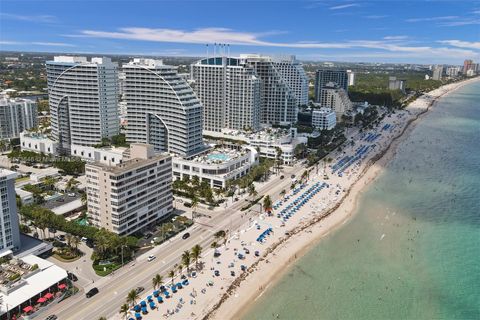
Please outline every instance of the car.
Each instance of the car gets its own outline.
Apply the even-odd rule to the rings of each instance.
[[[85,242],[86,244],[89,248],[94,248],[94,246],[95,246],[93,241],[89,239]]]
[[[55,315],[50,315],[46,317],[45,320],[56,320],[59,318]]]
[[[76,195],[76,194],[72,192],[67,194],[69,195],[67,196],[71,197],[75,197]]]
[[[184,240],[190,237],[190,233],[186,232],[188,233],[186,233],[182,235],[182,239],[184,239]]]
[[[296,177],[295,174],[292,174],[291,177],[293,179]]]
[[[154,260],[155,259],[157,258],[153,255],[150,255],[147,259],[148,262],[150,262]]]
[[[48,228],[48,231],[51,233],[55,233],[58,231],[56,229],[52,228]]]
[[[145,290],[144,287],[142,287],[140,286],[136,288],[135,291],[137,294],[138,294],[144,291]]]
[[[235,271],[231,270],[233,271],[230,272],[231,276],[235,276]]]
[[[154,235],[151,233],[147,233],[146,235],[145,233],[144,239],[148,239],[152,237]]]
[[[221,254],[219,251],[215,250],[214,252],[214,256],[215,258],[220,256]]]
[[[284,179],[284,175],[282,175],[281,174],[280,179]]]
[[[84,237],[82,237],[81,240],[83,242],[87,242],[88,240],[88,238]]]
[[[219,275],[220,277],[220,273],[219,270],[215,270],[214,273],[214,275],[218,277]]]
[[[260,252],[259,251],[255,251],[255,253],[254,253],[257,258],[260,254]]]
[[[74,274],[70,272],[68,272],[67,275],[68,275],[68,279],[74,282],[78,281],[78,277]]]
[[[86,293],[86,298],[90,298],[97,294],[99,292],[98,288],[95,287],[91,289]]]
[[[61,234],[63,235],[59,235],[55,237],[56,240],[61,241],[65,241],[65,235]]]
[[[59,198],[55,200],[58,202],[62,202],[66,201],[62,198]]]

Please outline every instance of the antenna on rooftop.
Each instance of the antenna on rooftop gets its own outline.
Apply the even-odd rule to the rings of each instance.
[[[213,56],[215,59],[216,53],[216,43],[214,43],[213,52]]]
[[[209,47],[207,43],[206,45],[206,50],[207,60],[209,57]]]

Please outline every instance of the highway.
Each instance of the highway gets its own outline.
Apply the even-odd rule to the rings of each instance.
[[[97,287],[100,291],[94,297],[87,299],[83,291],[49,308],[48,313],[43,314],[38,318],[42,319],[51,314],[57,315],[60,320],[69,319],[76,320],[83,319],[94,320],[103,316],[109,318],[118,314],[120,306],[125,303],[128,292],[138,286],[146,287],[142,297],[152,290],[151,279],[158,273],[164,277],[164,282],[171,280],[167,275],[180,261],[181,254],[186,250],[190,249],[197,244],[201,245],[204,253],[210,249],[210,245],[214,240],[213,234],[220,230],[236,230],[248,222],[249,217],[259,215],[259,205],[254,206],[248,211],[243,212],[239,209],[247,204],[242,198],[221,212],[213,214],[211,219],[202,218],[189,229],[191,236],[183,241],[180,234],[169,241],[154,248],[138,258],[134,265],[131,263],[118,270],[113,274],[99,280],[86,287],[87,292],[91,287]],[[282,174],[286,177],[280,180],[279,175],[274,175],[272,180],[258,187],[258,196],[268,194],[275,201],[282,189],[289,189],[291,182],[290,175],[294,174],[298,177],[306,169],[302,166],[296,166],[292,168],[286,168]],[[147,255],[155,255],[157,258],[151,262],[147,261]]]

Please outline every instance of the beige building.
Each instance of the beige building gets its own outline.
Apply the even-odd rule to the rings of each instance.
[[[345,90],[334,83],[330,82],[322,88],[322,95],[321,106],[323,107],[332,109],[335,113],[338,121],[340,121],[342,116],[353,108],[353,105],[348,96],[348,94]]]
[[[141,230],[164,217],[172,212],[172,161],[169,155],[161,155],[155,154],[153,146],[145,144],[132,144],[128,155],[115,166],[97,162],[86,165],[88,215],[92,218],[91,222],[98,227],[102,227],[108,230],[121,235],[127,235]]]

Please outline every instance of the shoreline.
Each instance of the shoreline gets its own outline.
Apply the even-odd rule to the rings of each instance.
[[[305,255],[312,247],[318,244],[321,239],[339,228],[348,221],[356,212],[359,198],[369,184],[375,180],[383,171],[385,167],[395,156],[399,145],[407,139],[416,126],[417,121],[423,118],[441,98],[466,85],[480,80],[478,77],[460,82],[446,85],[425,94],[410,104],[403,110],[416,113],[406,120],[401,131],[389,141],[385,147],[369,159],[357,177],[351,184],[342,198],[337,200],[336,204],[321,215],[311,219],[304,225],[296,226],[288,237],[283,237],[268,247],[265,254],[258,260],[243,274],[233,282],[221,296],[219,300],[204,313],[201,319],[241,319],[250,309],[253,303],[264,294],[271,285],[275,285],[289,270],[293,262]],[[415,107],[422,109],[415,112]],[[420,108],[422,103],[427,105]]]

